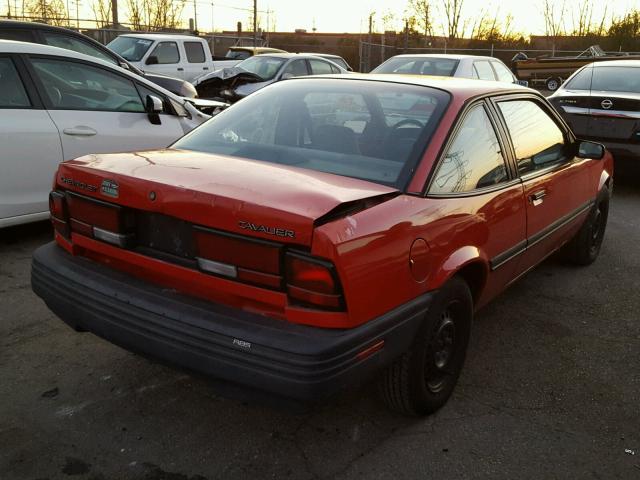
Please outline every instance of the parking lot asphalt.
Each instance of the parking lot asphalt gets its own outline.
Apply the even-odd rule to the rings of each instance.
[[[0,479],[184,480],[288,478],[295,479],[395,478],[590,479],[640,479],[640,170],[629,163],[618,166],[608,229],[600,258],[589,268],[574,268],[553,257],[527,275],[477,315],[465,368],[453,397],[441,411],[427,418],[406,418],[387,412],[371,385],[347,393],[307,413],[293,413],[256,403],[222,398],[209,381],[131,354],[90,334],[74,332],[54,316],[31,291],[29,280],[31,252],[52,237],[47,223],[0,231]]]

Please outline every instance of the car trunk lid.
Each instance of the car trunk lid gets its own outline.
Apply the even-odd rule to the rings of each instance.
[[[138,236],[142,235],[142,224],[168,234],[183,231],[185,227],[176,223],[167,223],[165,216],[179,221],[220,230],[234,234],[291,244],[310,246],[314,227],[319,222],[365,208],[398,194],[395,188],[352,178],[266,162],[188,151],[165,150],[161,151],[121,154],[91,155],[61,164],[56,181],[67,189],[80,194],[133,209],[138,212]]]

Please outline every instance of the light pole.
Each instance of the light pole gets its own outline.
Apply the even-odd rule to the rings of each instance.
[[[197,19],[197,15],[196,0],[193,0],[194,16],[194,31],[197,32],[198,32]]]
[[[254,0],[253,3],[253,44],[254,48],[257,47],[257,0]]]

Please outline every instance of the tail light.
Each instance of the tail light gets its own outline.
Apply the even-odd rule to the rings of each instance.
[[[122,247],[126,247],[130,245],[134,236],[131,232],[133,223],[130,216],[122,207],[74,193],[69,192],[65,195],[71,231],[83,235]]]
[[[70,232],[67,206],[64,193],[53,191],[49,195],[49,207],[51,219],[55,231],[67,238],[69,238]]]
[[[228,233],[197,226],[193,230],[198,254],[197,261],[200,269],[215,274],[274,289],[280,289],[282,285],[280,262],[282,248],[280,244],[263,240],[251,239]]]
[[[335,268],[332,263],[297,253],[289,252],[286,256],[285,261],[287,292],[290,298],[308,305],[330,309],[343,309],[343,298],[341,294],[341,290]]]

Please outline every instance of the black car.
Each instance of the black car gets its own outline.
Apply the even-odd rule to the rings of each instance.
[[[574,73],[549,99],[554,106],[569,124],[577,137],[597,141],[604,144],[616,157],[640,156],[640,60],[614,60],[588,64]]]
[[[63,48],[104,60],[129,70],[164,88],[177,95],[188,98],[197,98],[197,93],[193,85],[184,80],[167,76],[143,72],[131,64],[126,60],[97,41],[78,32],[69,29],[38,23],[7,20],[0,20],[0,39],[20,41],[48,45]]]

